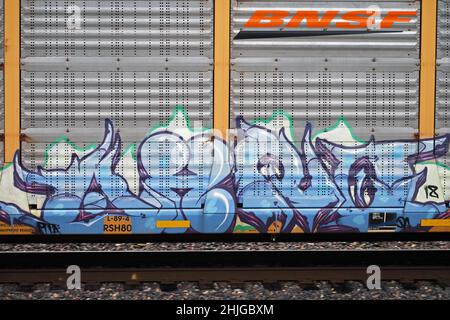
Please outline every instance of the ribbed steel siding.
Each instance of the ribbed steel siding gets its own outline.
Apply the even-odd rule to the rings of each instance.
[[[0,135],[3,136],[4,132],[4,79],[3,68],[0,73]],[[4,2],[0,0],[0,62],[3,66],[4,60],[4,52],[3,54],[4,42]],[[2,166],[4,159],[4,139],[0,139],[0,166]]]
[[[450,107],[449,103],[450,95],[450,0],[439,0],[438,5],[438,33],[437,44],[438,50],[437,73],[436,112],[436,130],[438,134],[450,133]],[[449,170],[441,169],[441,181],[445,190],[445,196],[447,200],[450,200],[450,157],[448,154],[444,161],[444,165],[446,165]]]
[[[32,141],[22,141],[22,153],[28,167],[35,170],[39,166],[50,168],[68,168],[72,163],[72,152],[76,152],[81,161],[85,155],[92,153],[97,146],[102,142],[104,135],[104,129],[98,129],[82,132],[78,131],[76,135],[61,129],[49,129],[45,131],[34,130],[32,134],[36,141],[49,141],[59,136],[58,143],[51,144]],[[152,179],[152,187],[168,197],[174,197],[175,193],[171,187],[175,186],[174,177],[162,174],[161,163],[171,161],[165,164],[173,168],[180,167],[177,161],[183,158],[168,157],[173,149],[174,145],[165,141],[152,140],[150,149],[154,152],[146,154],[149,158],[142,157],[142,160],[150,165],[144,167],[150,172],[153,172]],[[189,165],[190,169],[199,174],[189,179],[192,186],[194,180],[196,188],[189,193],[189,197],[200,198],[206,191],[208,185],[211,162],[212,147],[211,140],[211,131],[206,131],[203,136],[204,140],[210,143],[198,143],[190,145],[190,151],[198,161],[193,160]],[[128,189],[137,194],[139,192],[140,180],[136,162],[130,159],[136,155],[136,151],[143,139],[138,133],[130,131],[126,132],[120,132],[122,144],[122,153],[124,161],[120,160],[114,172],[126,178]],[[93,177],[82,171],[77,174],[68,173],[50,177],[43,181],[49,185],[72,192],[82,193],[86,191],[91,183]],[[101,186],[117,197],[126,195],[128,191],[120,186],[116,185],[117,181],[109,171],[109,165],[107,161],[102,172],[104,181],[111,181]],[[30,204],[36,204],[40,209],[46,197],[29,193],[27,197]],[[91,162],[87,167],[87,171],[93,172],[98,163]],[[186,187],[186,180],[177,182],[179,187]],[[68,136],[72,137],[69,143],[62,138]],[[76,169],[70,172],[76,172]],[[131,148],[134,144],[135,148]]]
[[[252,57],[258,56],[265,57],[278,57],[285,56],[312,57],[316,56],[331,57],[348,57],[352,58],[361,56],[372,57],[376,51],[376,57],[392,57],[405,56],[418,57],[418,20],[407,23],[396,23],[392,30],[404,30],[400,33],[348,35],[309,37],[299,37],[250,40],[239,40],[234,42],[233,49],[233,56]],[[333,10],[338,11],[348,11],[365,10],[370,6],[377,5],[382,17],[389,11],[408,11],[419,10],[419,3],[415,1],[371,1],[370,3],[361,1],[307,1],[303,0],[291,1],[270,1],[234,0],[233,13],[233,36],[237,35],[242,29],[255,10],[284,10],[294,13],[285,20],[286,24],[296,11],[305,10],[316,10],[321,18],[325,11]],[[326,31],[343,30],[331,25]],[[274,28],[264,28],[265,31],[280,31],[279,27]],[[300,28],[289,28],[289,30],[300,30],[304,25],[304,21]],[[244,28],[248,31],[262,30],[255,28]],[[351,29],[356,30],[366,30],[364,29]]]
[[[444,59],[448,59],[450,56],[450,0],[438,0],[438,35],[437,42],[438,50],[437,54],[441,64]]]
[[[133,141],[140,141],[149,130],[159,123],[167,121],[177,106],[186,108],[192,125],[200,127],[212,127],[213,35],[213,0],[180,0],[90,1],[22,0],[22,131],[32,143],[24,154],[25,163],[31,164],[42,156],[37,155],[59,136],[51,130],[66,132],[69,139],[85,143],[96,142],[93,136],[81,138],[86,131],[102,131],[105,118],[112,119],[116,128],[120,129],[122,135],[133,133]],[[73,23],[72,16],[79,14],[81,20],[79,25]]]
[[[437,43],[438,49],[437,54],[438,58],[437,65],[437,107],[436,128],[441,132],[448,132],[450,127],[449,105],[450,67],[450,0],[439,0],[438,5],[438,34]]]
[[[85,130],[48,129],[44,130],[36,129],[30,129],[29,136],[33,137],[32,141],[22,141],[22,156],[24,164],[29,168],[36,170],[38,166],[49,168],[68,168],[71,164],[73,151],[81,158],[92,151],[101,143],[104,136],[104,129],[102,125],[102,128]],[[68,190],[81,192],[86,190],[90,183],[91,179],[81,171],[79,174],[60,174],[57,179],[45,181],[57,187],[61,187],[65,186]],[[122,160],[116,169],[116,173],[126,176],[130,189],[137,192],[138,188],[138,181],[137,170],[133,162],[127,162],[128,166]],[[129,149],[130,145],[143,138],[136,133],[125,132],[121,134],[123,151]],[[40,209],[46,197],[29,193],[27,195],[29,204],[34,204]],[[123,189],[114,190],[114,186],[111,180],[111,185],[107,184],[104,188],[109,188],[119,196]],[[69,144],[64,142],[64,137],[71,139]],[[82,191],[74,186],[84,187]]]
[[[292,115],[297,129],[301,130],[307,120],[312,122],[316,130],[328,127],[335,123],[343,115],[363,138],[375,133],[380,138],[411,138],[418,129],[418,95],[420,19],[416,18],[409,23],[396,23],[394,29],[402,33],[350,35],[246,40],[232,40],[232,123],[235,116],[242,115],[252,118],[258,117],[267,118],[275,111],[281,109]],[[417,11],[420,18],[419,5],[418,1],[400,1],[366,2],[344,1],[337,2],[293,1],[288,2],[258,1],[233,1],[232,35],[233,39],[241,30],[245,22],[255,10],[265,10],[270,9],[294,11],[301,10],[318,10],[321,14],[326,10],[364,10],[370,5],[378,5],[383,16],[388,10]]]
[[[302,131],[306,121],[311,122],[317,130],[330,127],[343,115],[362,138],[368,138],[372,133],[378,136],[401,135],[398,137],[410,137],[417,130],[418,112],[417,108],[418,98],[418,72],[391,72],[387,71],[373,72],[329,72],[325,71],[267,72],[263,71],[257,72],[234,71],[232,75],[233,101],[233,116],[242,115],[247,119],[252,119],[256,117],[269,118],[276,110],[282,110],[293,117],[297,131]]]
[[[205,0],[190,1],[186,0],[163,0],[157,1],[153,0],[95,1],[91,0],[85,1],[75,0],[69,1],[47,0],[22,0],[22,46],[23,54],[28,57],[61,56],[84,56],[88,57],[97,56],[125,56],[154,57],[163,56],[192,57],[212,57],[212,8],[211,1]],[[74,20],[77,16],[80,20],[79,24]]]
[[[0,72],[0,134],[3,138],[3,139],[0,139],[0,167],[2,166],[4,162],[4,121],[5,121],[4,116],[4,77],[3,72],[4,71]],[[3,59],[2,57],[2,62],[0,63],[3,63]]]
[[[254,155],[262,156],[268,154],[275,156],[280,162],[284,170],[283,179],[272,179],[271,183],[286,196],[301,207],[315,207],[316,203],[305,199],[330,195],[329,185],[324,176],[315,176],[313,172],[320,172],[321,163],[313,158],[308,158],[311,151],[306,144],[304,147],[307,155],[309,172],[313,173],[313,182],[304,195],[300,197],[299,187],[298,172],[295,165],[299,160],[295,158],[295,154],[280,143],[272,142],[265,144],[261,141],[246,144],[238,147],[238,150],[246,150],[243,152],[239,152],[236,159],[237,167],[236,179],[240,190],[253,184],[261,178],[261,173],[252,162],[247,161]],[[405,143],[401,152],[394,152],[396,143],[387,143],[364,149],[333,153],[342,160],[346,159],[340,164],[348,162],[349,158],[357,159],[364,156],[374,159],[378,157],[382,159],[379,167],[377,163],[377,174],[379,179],[388,185],[392,185],[406,176],[410,170],[408,162],[408,155],[416,153],[418,145]],[[347,193],[348,183],[346,177],[348,173],[338,164],[334,182],[339,189]],[[268,197],[272,196],[274,191],[269,188],[253,187],[247,189],[246,194],[259,198],[263,201]],[[379,188],[376,196],[383,197],[391,197],[393,191]],[[406,200],[409,190],[409,186],[405,184],[397,189],[402,191],[403,196]],[[355,207],[354,203],[349,199],[343,203],[341,207]],[[398,206],[404,206],[399,201]]]
[[[77,71],[72,72],[56,71],[52,72],[27,72],[22,75],[22,128],[93,128],[102,127],[105,119],[110,117],[116,126],[126,129],[137,128],[144,133],[157,123],[166,121],[176,106],[183,106],[187,108],[191,120],[206,126],[211,126],[212,108],[212,76],[210,72],[167,72],[163,71],[145,72],[87,72]]]

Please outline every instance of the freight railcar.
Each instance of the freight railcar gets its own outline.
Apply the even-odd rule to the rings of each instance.
[[[1,7],[3,44],[2,98],[0,193],[0,234],[82,235],[93,234],[220,234],[243,233],[267,234],[405,232],[450,231],[450,159],[448,151],[450,135],[449,96],[450,0],[347,1],[159,0],[5,0]]]

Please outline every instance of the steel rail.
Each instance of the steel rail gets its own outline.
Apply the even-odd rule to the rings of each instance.
[[[266,241],[287,242],[316,242],[331,241],[346,242],[399,241],[450,241],[450,232],[422,232],[410,233],[402,232],[400,233],[337,233],[333,234],[329,233],[317,234],[150,234],[140,235],[136,234],[128,235],[41,235],[0,235],[0,243],[113,243],[152,242],[156,243],[163,242],[262,242]]]
[[[242,283],[248,281],[260,281],[264,283],[272,283],[280,281],[291,281],[308,284],[318,281],[330,281],[336,283],[342,283],[348,281],[364,281],[368,278],[367,267],[374,264],[380,266],[382,280],[386,281],[395,280],[403,282],[426,281],[435,281],[448,285],[450,281],[450,250],[353,250],[349,251],[327,250],[318,250],[314,251],[207,251],[129,252],[0,252],[0,283],[14,283],[23,284],[50,283],[63,285],[67,278],[66,268],[70,265],[78,265],[81,269],[83,283],[94,285],[109,282],[118,282],[135,285],[144,282],[158,282],[162,284],[171,284],[183,281],[203,283],[219,282]]]

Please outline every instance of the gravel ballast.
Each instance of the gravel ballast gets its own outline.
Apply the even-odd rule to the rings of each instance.
[[[236,300],[240,299],[273,300],[377,300],[381,299],[396,300],[450,300],[450,287],[443,287],[438,283],[424,282],[416,283],[412,288],[406,287],[400,283],[394,281],[382,282],[382,290],[368,290],[364,283],[354,282],[345,283],[345,291],[327,282],[316,283],[315,290],[308,290],[296,283],[286,282],[281,284],[279,290],[269,290],[260,283],[254,282],[247,283],[237,288],[226,283],[214,283],[210,289],[199,287],[197,283],[183,282],[177,284],[176,291],[163,291],[158,283],[144,283],[137,289],[129,290],[121,283],[107,283],[94,290],[70,290],[56,289],[47,284],[39,284],[33,287],[29,293],[16,285],[0,285],[0,299],[10,300],[15,299],[48,299],[52,300],[73,299],[87,299],[91,300],[108,299],[118,300],[127,299],[174,300],[213,299]],[[47,251],[147,251],[210,250],[218,251],[229,250],[250,251],[263,250],[411,250],[450,249],[450,241],[430,241],[424,242],[400,241],[390,242],[242,242],[233,243],[223,242],[186,242],[174,243],[170,242],[156,243],[54,243],[0,244],[0,251],[21,251],[26,252]]]
[[[87,299],[91,300],[106,299],[118,300],[122,299],[155,300],[198,300],[209,299],[232,300],[320,300],[328,299],[339,300],[403,300],[407,299],[420,300],[450,300],[450,288],[444,288],[434,283],[426,282],[419,282],[416,289],[405,289],[399,282],[383,282],[381,290],[368,290],[363,283],[355,282],[346,283],[346,289],[343,293],[328,282],[319,282],[315,290],[307,290],[294,283],[282,283],[280,290],[274,291],[265,289],[261,283],[246,283],[242,288],[236,288],[225,283],[214,283],[211,289],[200,289],[196,283],[184,283],[177,284],[177,290],[169,292],[162,291],[157,283],[146,283],[138,290],[126,290],[123,285],[110,283],[104,284],[97,290],[92,291],[83,289],[70,291],[60,290],[52,290],[49,284],[41,284],[34,287],[32,292],[22,292],[16,285],[0,285],[0,299],[55,299],[59,300],[70,299]]]
[[[387,242],[238,242],[234,243],[228,242],[182,242],[174,243],[170,242],[154,243],[50,243],[8,244],[0,244],[0,251],[157,251],[180,250],[211,250],[215,251],[230,250],[246,251],[265,250],[378,250],[409,250],[450,249],[450,241],[404,242],[400,241],[392,242]]]

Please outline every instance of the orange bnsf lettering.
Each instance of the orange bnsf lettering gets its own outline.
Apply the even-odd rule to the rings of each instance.
[[[389,11],[379,26],[384,29],[389,28],[391,28],[395,22],[404,22],[406,23],[411,21],[413,17],[416,17],[416,12],[412,11]]]
[[[337,15],[340,11],[326,11],[320,20],[318,11],[298,11],[296,14],[286,26],[286,27],[290,28],[294,28],[299,27],[303,20],[306,20],[306,26],[310,28],[325,28],[329,26],[331,22]]]
[[[346,22],[337,22],[335,26],[339,28],[350,29],[363,28],[367,28],[368,24],[368,20],[371,16],[372,18],[373,12],[371,11],[360,10],[358,11],[354,11],[343,14],[342,17],[343,20],[346,20]]]
[[[290,15],[288,11],[277,11],[257,10],[244,26],[245,27],[253,28],[272,27],[281,27],[284,23],[283,19]]]

